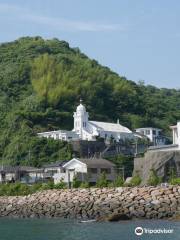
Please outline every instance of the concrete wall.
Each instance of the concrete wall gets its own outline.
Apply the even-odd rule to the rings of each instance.
[[[134,175],[137,171],[138,173],[142,179],[142,184],[146,184],[149,177],[150,171],[152,169],[156,170],[157,174],[161,177],[162,177],[165,182],[168,180],[168,176],[170,168],[171,167],[173,167],[175,169],[177,176],[180,176],[180,151],[148,151],[143,158],[135,158],[134,161]]]

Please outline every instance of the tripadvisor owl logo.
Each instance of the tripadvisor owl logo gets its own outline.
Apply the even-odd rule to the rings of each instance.
[[[136,227],[135,230],[135,234],[139,236],[143,234],[143,228],[141,227]]]

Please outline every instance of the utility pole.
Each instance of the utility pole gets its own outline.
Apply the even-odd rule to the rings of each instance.
[[[31,160],[31,150],[29,148],[28,155],[28,160],[30,166]]]
[[[138,141],[136,137],[135,139],[135,158],[137,156],[138,152]]]
[[[123,181],[125,180],[125,171],[123,170],[125,170],[123,165],[122,169],[122,173]]]
[[[69,170],[67,170],[68,180],[68,187],[70,190],[71,186],[70,179],[70,175]]]

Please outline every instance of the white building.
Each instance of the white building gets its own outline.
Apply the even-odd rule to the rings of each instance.
[[[178,125],[170,126],[171,130],[172,129],[173,143],[174,145],[178,145],[180,149],[180,121],[178,121],[177,124]]]
[[[3,164],[0,168],[0,183],[5,182],[12,182],[19,181],[22,183],[30,183],[28,184],[34,183],[43,179],[44,178],[44,174],[43,169],[27,166],[3,166]]]
[[[171,131],[172,129],[173,144],[165,145],[158,146],[154,147],[150,147],[149,150],[152,151],[179,151],[180,149],[180,121],[178,121],[177,124],[178,125],[170,126]]]
[[[139,128],[135,130],[136,132],[141,134],[142,135],[146,136],[154,146],[161,145],[165,145],[166,141],[166,139],[162,134],[162,129],[155,128],[149,127],[145,127],[147,128]]]
[[[79,139],[79,135],[77,134],[76,133],[76,132],[64,130],[56,130],[58,131],[53,131],[38,133],[38,136],[41,137],[52,138],[56,140],[61,140],[66,141],[77,140]]]
[[[117,141],[121,139],[133,139],[134,135],[132,131],[118,123],[112,123],[93,121],[89,121],[89,115],[85,107],[82,103],[82,100],[80,100],[80,103],[73,115],[74,119],[74,127],[72,131],[68,131],[62,130],[47,132],[38,133],[39,137],[44,137],[58,139],[66,141],[78,140],[78,139],[91,141],[95,141],[98,137],[106,139],[110,139],[112,138]]]
[[[106,173],[106,177],[108,181],[114,181],[116,177],[116,169],[115,171],[116,165],[111,162],[107,160],[101,158],[99,159],[94,158],[88,159],[80,159],[74,158],[60,166],[62,167],[61,168],[55,167],[57,168],[57,172],[53,174],[54,182],[56,184],[62,181],[68,184],[68,183],[72,184],[74,177],[78,177],[76,178],[81,182],[87,181],[92,185],[96,184],[97,181],[103,172]]]

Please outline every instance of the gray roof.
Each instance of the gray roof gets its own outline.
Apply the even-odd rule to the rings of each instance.
[[[115,167],[116,165],[110,161],[109,161],[105,159],[99,158],[89,158],[87,159],[77,159],[80,161],[86,164],[88,164],[86,165],[90,168],[96,167],[107,168]]]
[[[5,166],[1,165],[0,168],[0,172],[7,172],[12,173],[17,171],[28,172],[41,172],[42,170],[43,169],[27,166]]]
[[[40,172],[44,170],[42,168],[38,168],[29,166],[20,166],[20,171],[33,172]]]
[[[41,167],[45,168],[57,167],[61,167],[67,162],[69,161],[65,160],[63,161],[58,161],[53,163],[45,164]]]

